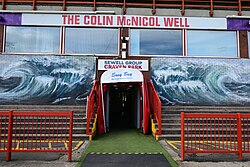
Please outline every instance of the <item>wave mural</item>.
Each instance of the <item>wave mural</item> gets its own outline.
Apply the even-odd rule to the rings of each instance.
[[[197,58],[155,58],[151,60],[151,78],[157,91],[158,92],[163,103],[167,105],[250,105],[250,59],[219,59]]]
[[[0,104],[58,104],[75,105],[85,103],[86,98],[89,93],[95,77],[95,57],[69,56],[35,56],[29,55],[25,56],[15,55],[0,55]]]

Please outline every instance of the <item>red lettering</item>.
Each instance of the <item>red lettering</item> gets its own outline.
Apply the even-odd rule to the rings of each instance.
[[[91,25],[96,25],[97,21],[96,20],[96,16],[91,16]]]
[[[143,21],[142,25],[144,26],[148,26],[148,18],[147,17],[143,17],[142,20]]]
[[[66,18],[68,19],[68,24],[74,24],[74,15],[70,15]]]
[[[98,25],[103,25],[101,21],[100,16],[97,16],[97,20],[98,24],[97,22]],[[105,22],[105,15],[103,18],[103,22]]]
[[[73,24],[71,25],[76,24],[80,24],[80,15],[62,15],[63,19],[63,24]]]
[[[166,27],[172,27],[173,25],[173,18],[164,18],[164,23]]]
[[[66,21],[67,15],[62,15],[63,19],[63,24],[66,24]]]
[[[131,26],[131,19],[127,19],[127,23],[126,24],[127,26]]]
[[[188,18],[185,18],[185,27],[190,27],[190,25],[188,23]]]
[[[149,20],[149,26],[154,26],[154,21],[155,21],[154,17],[150,17]]]
[[[85,24],[90,24],[90,20],[89,22],[90,16],[84,16],[84,24],[87,25]]]
[[[123,17],[119,16],[117,18],[117,25],[124,25],[125,24],[126,16],[121,16]]]
[[[174,18],[174,25],[175,27],[179,27],[179,18]]]
[[[80,24],[80,15],[76,15],[75,18],[75,24]]]
[[[137,26],[138,26],[138,17],[132,17],[132,25]]]
[[[106,25],[113,25],[113,16],[107,16],[106,19]]]
[[[184,27],[183,21],[181,17],[180,20],[180,25],[178,26],[183,27]]]
[[[160,26],[158,17],[156,17],[156,26],[160,27],[158,26]]]

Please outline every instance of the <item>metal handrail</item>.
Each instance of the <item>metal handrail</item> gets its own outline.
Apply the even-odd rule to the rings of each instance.
[[[205,9],[210,10],[210,16],[213,16],[214,10],[215,9],[230,10],[234,9],[238,11],[238,15],[242,15],[242,10],[249,9],[250,9],[250,5],[247,0],[235,0],[231,1],[213,0],[160,0],[142,1],[136,0],[132,3],[125,0],[121,1],[116,0],[110,1],[109,0],[105,1],[87,0],[80,0],[82,1],[74,0],[11,0],[5,1],[7,0],[2,0],[2,10],[5,10],[7,4],[28,4],[32,3],[32,10],[36,10],[38,5],[50,5],[50,4],[63,6],[62,7],[62,11],[66,11],[67,10],[67,6],[74,5],[81,5],[92,6],[92,10],[95,11],[98,4],[99,6],[104,5],[113,5],[123,7],[124,13],[125,15],[126,11],[126,7],[148,7],[152,9],[152,15],[156,14],[157,10],[157,7],[163,8],[161,7],[169,8],[167,7],[176,8],[181,8],[181,14],[185,16],[185,10],[186,8]]]
[[[161,116],[162,118],[161,109],[161,101],[156,91],[152,82],[151,80],[148,85],[149,85],[148,87],[149,91],[149,95],[150,107],[152,108],[154,117],[156,119],[158,126],[158,132],[157,130],[156,135],[161,135],[162,131],[162,125]]]
[[[97,104],[97,94],[98,82],[99,81],[95,80],[94,84],[91,90],[90,94],[87,98],[87,103],[86,107],[87,105],[86,112],[87,119],[86,130],[86,134],[88,135],[92,135],[93,133],[90,127],[91,122],[92,118],[93,120],[95,116],[95,107]]]

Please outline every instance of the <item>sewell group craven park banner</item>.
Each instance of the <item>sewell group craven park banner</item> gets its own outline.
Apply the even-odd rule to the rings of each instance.
[[[222,18],[188,17],[180,17],[158,16],[150,16],[128,15],[98,15],[76,14],[32,14],[4,13],[0,13],[0,24],[9,25],[30,25],[53,26],[70,26],[93,27],[134,27],[134,28],[138,27],[149,28],[171,28],[184,29],[182,28],[189,29],[227,29],[227,22],[226,18]]]

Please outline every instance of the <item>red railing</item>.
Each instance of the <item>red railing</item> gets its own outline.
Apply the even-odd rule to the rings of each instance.
[[[21,5],[25,4],[29,5],[32,4],[32,10],[36,10],[38,5],[52,5],[50,4],[61,6],[63,11],[67,10],[67,6],[74,5],[81,5],[92,6],[92,11],[96,11],[98,4],[99,6],[106,5],[113,5],[123,7],[124,15],[126,12],[126,7],[147,7],[152,9],[152,14],[157,13],[157,7],[172,8],[181,9],[181,14],[185,16],[185,9],[204,9],[209,10],[210,16],[213,16],[214,10],[233,10],[238,11],[238,15],[242,15],[242,10],[249,10],[250,8],[249,0],[233,0],[229,1],[215,0],[149,0],[145,1],[137,0],[132,1],[130,0],[107,0],[103,1],[89,0],[7,0],[1,0],[2,6],[2,10],[6,10],[6,5],[10,4],[14,4],[16,5],[21,4]]]
[[[87,135],[92,135],[92,130],[90,128],[91,121],[94,119],[95,113],[95,108],[97,104],[97,98],[98,86],[98,82],[99,81],[95,80],[94,84],[91,90],[90,94],[87,98],[87,104],[86,113],[87,117],[86,132]]]
[[[42,111],[36,112],[1,111],[0,116],[1,120],[0,125],[1,134],[0,135],[0,152],[6,152],[6,161],[11,160],[11,153],[14,152],[68,152],[68,160],[71,161],[72,151],[72,144],[73,122],[73,111],[67,112],[46,112]]]
[[[11,140],[11,131],[8,129],[12,129],[11,127],[12,123],[11,116],[11,112],[3,111],[4,112],[0,112],[0,116],[1,120],[0,125],[1,132],[0,137],[0,152],[6,152],[6,160],[7,158],[10,159],[7,157],[10,157],[10,153],[11,143],[7,142]]]
[[[149,98],[150,106],[153,112],[153,115],[157,122],[158,126],[158,132],[156,132],[156,135],[161,135],[162,131],[161,116],[162,116],[161,111],[161,101],[156,91],[152,82],[151,80],[148,85]]]
[[[233,114],[201,114],[183,113],[182,111],[181,116],[181,157],[184,161],[186,153],[237,153],[240,160],[242,159],[242,153],[250,153],[250,114],[239,114],[241,113]]]

